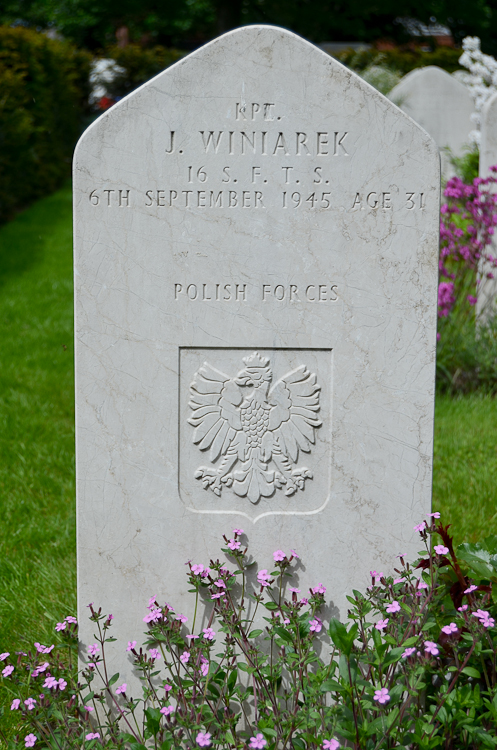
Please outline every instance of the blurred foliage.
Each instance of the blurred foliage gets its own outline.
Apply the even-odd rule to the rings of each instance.
[[[384,65],[378,64],[373,64],[366,68],[360,72],[361,77],[368,83],[385,95],[389,93],[400,81],[402,77],[400,73]]]
[[[461,0],[404,0],[401,8],[395,0],[311,0],[98,0],[3,0],[0,10],[0,21],[6,23],[25,23],[43,28],[53,26],[69,39],[93,49],[101,48],[114,40],[116,30],[124,24],[128,29],[132,41],[192,48],[231,28],[252,23],[274,24],[285,27],[313,41],[360,41],[369,42],[382,38],[390,38],[400,45],[411,40],[398,16],[412,17],[428,25],[432,18],[449,27],[458,44],[465,35],[480,36],[485,53],[497,52],[497,11],[493,0],[475,0],[471,3]]]
[[[439,47],[432,51],[424,51],[418,48],[414,49],[396,49],[381,51],[365,48],[357,50],[350,48],[336,54],[335,57],[341,62],[359,73],[373,66],[380,65],[398,73],[404,75],[417,68],[429,66],[437,66],[450,73],[462,69],[458,61],[462,53],[461,50],[444,47]]]
[[[80,131],[81,116],[88,102],[88,80],[91,58],[89,52],[78,50],[69,43],[50,39],[45,35],[28,29],[0,27],[0,222],[10,218],[14,212],[26,206],[32,201],[54,190],[69,173],[73,148]]]
[[[143,48],[136,44],[130,44],[123,48],[116,45],[108,46],[104,52],[104,57],[115,61],[120,67],[124,69],[124,73],[117,75],[112,82],[106,84],[108,95],[114,98],[121,97],[126,95],[183,57],[185,53],[174,49],[170,49],[160,46],[149,48]]]
[[[439,393],[462,394],[478,391],[493,394],[497,394],[497,315],[476,325],[474,314],[470,316],[457,315],[457,310],[446,318],[439,318],[439,327],[440,337],[437,349],[437,389]],[[475,280],[468,275],[467,284],[469,294],[475,289]]]
[[[474,179],[479,176],[479,149],[475,146],[468,146],[462,156],[458,157],[451,153],[449,149],[447,149],[449,154],[450,160],[454,167],[458,176],[467,184],[472,183]]]

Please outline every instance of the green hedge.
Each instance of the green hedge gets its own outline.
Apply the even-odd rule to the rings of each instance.
[[[122,75],[118,75],[112,83],[106,86],[109,96],[114,98],[123,97],[183,57],[187,53],[159,46],[148,48],[143,48],[136,44],[130,44],[123,48],[116,45],[108,46],[102,54],[105,58],[114,60],[125,71]]]
[[[7,220],[17,211],[27,206],[30,202],[55,190],[63,179],[69,174],[73,148],[81,129],[82,116],[88,101],[88,80],[92,56],[87,52],[78,50],[68,43],[48,38],[45,34],[19,27],[15,28],[0,26],[0,222]]]
[[[379,52],[375,49],[365,49],[356,51],[352,49],[345,50],[336,54],[336,58],[349,67],[359,72],[374,64],[382,64],[404,75],[414,69],[429,66],[437,66],[451,73],[462,68],[458,62],[463,50],[440,47],[431,52],[423,51],[419,49],[409,50],[394,49]]]

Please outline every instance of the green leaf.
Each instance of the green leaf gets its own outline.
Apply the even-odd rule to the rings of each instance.
[[[268,602],[263,605],[269,610],[272,611],[279,609],[278,605],[276,603],[272,602]]]
[[[248,637],[251,638],[255,638],[259,636],[263,633],[263,630],[259,629],[258,629],[251,631],[251,632]]]
[[[115,673],[110,679],[108,684],[111,686],[116,683],[119,678],[119,673]]]
[[[238,670],[234,669],[229,676],[227,683],[228,690],[230,693],[233,689],[237,679],[237,671]]]
[[[145,713],[147,722],[147,728],[150,733],[154,736],[159,732],[160,726],[161,715],[159,709],[150,707],[150,708],[145,709]]]
[[[461,672],[473,678],[478,679],[480,678],[480,672],[476,669],[472,667],[468,666],[466,666]]]
[[[336,681],[332,680],[326,680],[321,686],[321,691],[324,692],[336,692],[341,690],[342,688],[340,684]]]
[[[285,629],[280,626],[274,626],[274,631],[284,640],[289,643],[293,643],[293,640],[291,636]]]

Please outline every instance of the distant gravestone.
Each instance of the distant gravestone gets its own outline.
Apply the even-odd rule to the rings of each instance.
[[[403,78],[388,95],[391,100],[425,129],[433,138],[442,152],[442,170],[445,177],[451,176],[454,172],[447,155],[443,150],[448,146],[456,157],[464,154],[464,148],[469,142],[469,134],[474,128],[471,118],[474,108],[473,99],[466,86],[445,71],[435,66],[430,66],[412,71]]]
[[[479,160],[479,176],[486,179],[490,174],[490,167],[497,165],[497,94],[494,94],[484,105],[481,115],[481,136]],[[478,317],[485,317],[489,314],[495,312],[497,297],[497,272],[483,261],[480,265],[480,283],[478,287],[476,311]],[[492,255],[497,258],[497,240],[494,238]],[[487,271],[492,273],[496,278],[490,279],[486,278]]]
[[[221,535],[241,525],[260,564],[270,568],[273,550],[295,548],[304,562],[297,579],[303,591],[323,580],[331,602],[344,617],[351,587],[367,585],[370,567],[391,569],[398,551],[414,555],[420,544],[412,526],[430,511],[438,264],[439,160],[436,145],[426,133],[356,75],[306,41],[281,28],[245,27],[213,41],[153,79],[101,116],[82,136],[75,157],[76,386],[79,604],[83,643],[93,640],[85,605],[91,601],[114,614],[117,634],[124,640],[140,637],[148,597],[154,594],[191,616],[184,562],[204,562],[218,553]]]

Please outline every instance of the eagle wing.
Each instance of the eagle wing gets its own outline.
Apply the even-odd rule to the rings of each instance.
[[[273,438],[273,445],[277,439],[281,452],[295,463],[297,463],[299,449],[305,452],[310,452],[311,446],[315,441],[315,428],[321,426],[322,422],[317,415],[320,408],[320,392],[321,388],[317,383],[316,375],[308,371],[305,365],[301,365],[278,380],[271,389],[267,398],[272,408],[270,412],[268,428]],[[266,445],[266,451],[273,446]]]
[[[240,387],[229,377],[205,362],[195,375],[190,388],[190,397],[189,406],[194,412],[187,422],[195,428],[193,441],[202,450],[210,449],[209,457],[212,462],[216,461],[220,454],[225,454],[237,432],[241,430],[241,423],[239,407],[243,399]]]

